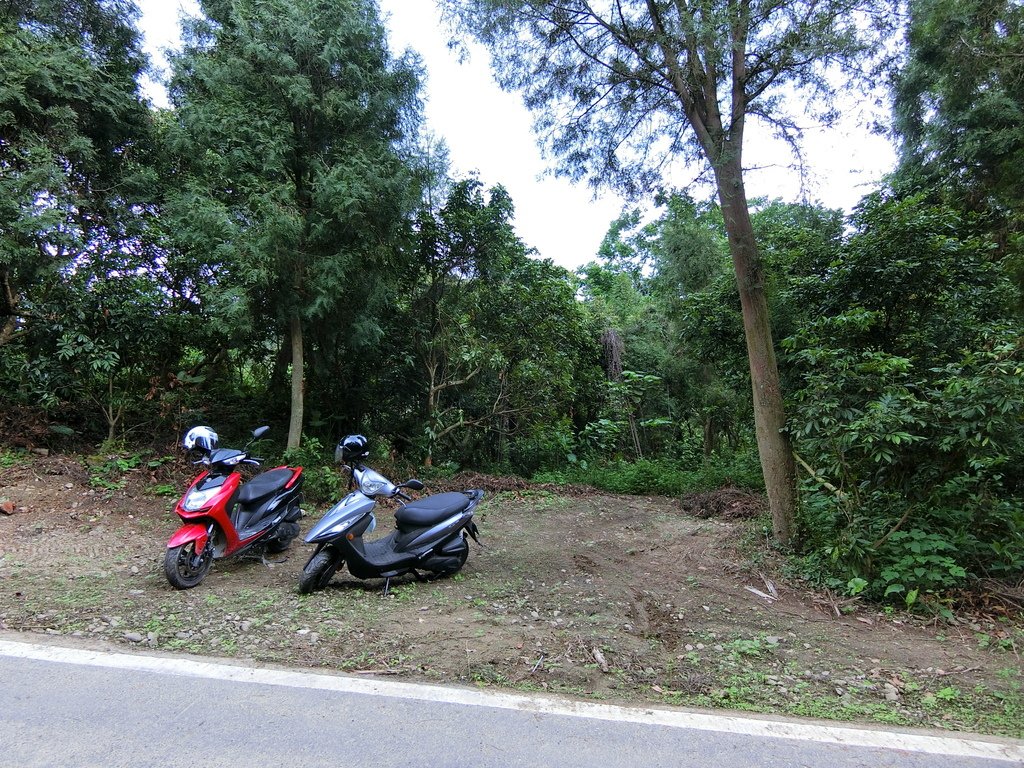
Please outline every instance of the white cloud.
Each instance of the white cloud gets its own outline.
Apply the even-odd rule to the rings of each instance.
[[[487,52],[478,46],[470,46],[470,61],[460,64],[455,53],[448,49],[435,4],[405,0],[381,0],[382,11],[386,14],[392,48],[399,52],[409,47],[421,54],[428,70],[426,89],[426,117],[433,131],[447,140],[455,173],[477,172],[486,186],[501,184],[508,189],[516,208],[516,230],[522,240],[546,258],[571,269],[593,259],[609,225],[622,209],[622,200],[608,193],[596,200],[588,187],[545,175],[545,166],[531,130],[531,120],[518,95],[502,92],[492,79]]]

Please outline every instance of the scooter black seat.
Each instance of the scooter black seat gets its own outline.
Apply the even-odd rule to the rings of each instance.
[[[457,492],[450,492],[435,495],[404,505],[397,510],[395,514],[396,521],[400,530],[404,531],[414,528],[427,526],[437,523],[462,511],[471,503],[466,494]]]
[[[258,475],[243,485],[238,493],[238,501],[243,504],[251,504],[267,497],[285,487],[293,475],[293,469],[281,468],[267,471]]]

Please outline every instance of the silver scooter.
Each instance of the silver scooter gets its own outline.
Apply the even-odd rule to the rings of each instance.
[[[386,596],[392,578],[409,573],[424,581],[423,572],[438,576],[451,576],[462,568],[469,555],[468,536],[479,544],[478,529],[473,519],[475,508],[483,497],[483,490],[442,493],[414,501],[402,489],[423,490],[423,483],[413,478],[397,486],[382,475],[362,464],[368,453],[366,438],[361,435],[349,435],[338,444],[335,455],[337,461],[348,466],[350,473],[350,493],[333,506],[313,527],[305,538],[306,543],[316,544],[316,549],[302,571],[299,582],[299,592],[306,594],[325,588],[339,567],[346,564],[351,574],[360,579],[384,578]],[[408,502],[395,511],[396,529],[385,537],[365,542],[362,536],[375,530],[376,521],[373,511],[379,498],[398,498]]]

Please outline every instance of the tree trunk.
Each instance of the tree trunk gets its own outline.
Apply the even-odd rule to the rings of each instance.
[[[785,546],[791,540],[796,509],[795,465],[788,439],[782,430],[785,424],[783,401],[772,337],[762,268],[750,218],[739,159],[726,160],[714,170],[740,297],[751,376],[757,444],[773,523],[773,531],[776,542]]]
[[[289,374],[292,356],[290,329],[289,336],[284,339],[274,357],[268,389],[274,396],[281,395],[290,387]]]
[[[0,326],[0,346],[6,345],[14,336],[16,328],[16,317],[12,315],[11,317]]]
[[[437,383],[437,374],[439,366],[438,355],[431,344],[426,365],[429,378],[426,406],[426,418],[429,429],[433,430],[435,426],[434,420],[439,390]],[[432,456],[435,437],[430,432],[427,436],[426,453],[423,460],[423,466],[428,468],[432,467]]]
[[[716,425],[712,416],[708,415],[704,419],[703,429],[704,451],[705,460],[709,460],[715,450],[716,442]]]
[[[19,301],[11,287],[8,268],[0,268],[0,318],[6,318],[0,325],[0,346],[6,345],[14,336],[17,326],[17,309]]]
[[[301,321],[297,311],[292,314],[290,321],[290,336],[292,355],[291,393],[291,408],[287,449],[292,450],[299,448],[301,441],[303,419],[304,397],[304,384],[303,335]]]

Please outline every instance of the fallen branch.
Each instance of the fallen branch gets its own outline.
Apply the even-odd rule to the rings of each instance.
[[[825,488],[835,494],[841,500],[845,500],[847,494],[826,480],[818,471],[814,469],[806,462],[802,458],[799,454],[793,452],[794,458],[808,473],[813,479]]]
[[[963,674],[970,672],[981,670],[981,666],[974,666],[957,670],[949,671],[937,670],[932,673],[935,677],[942,677]]]
[[[769,602],[773,602],[779,598],[770,594],[764,592],[754,587],[748,586],[743,587],[748,591],[756,595],[765,599]]]

